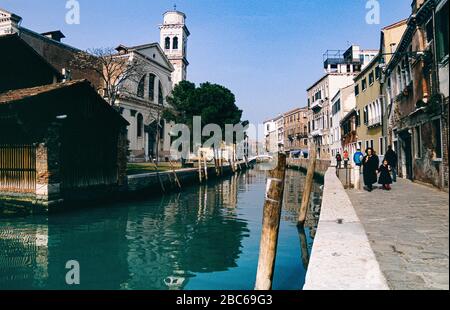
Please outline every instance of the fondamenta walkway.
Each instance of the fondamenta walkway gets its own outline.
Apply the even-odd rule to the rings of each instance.
[[[422,185],[417,184],[400,178],[392,187],[392,191],[385,191],[381,189],[376,189],[372,192],[354,190],[354,189],[347,190],[350,199],[365,229],[374,252],[391,289],[398,290],[423,289],[449,289],[449,198],[447,193]]]

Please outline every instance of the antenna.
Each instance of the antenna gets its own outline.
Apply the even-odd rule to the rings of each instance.
[[[177,11],[177,6],[178,5],[174,4],[174,11]]]

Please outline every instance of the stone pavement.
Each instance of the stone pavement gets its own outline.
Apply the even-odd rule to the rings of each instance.
[[[426,289],[449,289],[449,199],[448,194],[426,186],[417,184],[400,178],[390,192],[377,189],[370,193],[365,191],[347,190],[350,199],[365,229],[374,252],[390,288],[395,290]]]

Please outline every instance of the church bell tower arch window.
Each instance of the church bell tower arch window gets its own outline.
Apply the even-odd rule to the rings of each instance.
[[[178,48],[179,42],[178,37],[174,37],[173,39],[173,43],[172,48],[174,50],[178,50],[179,46]]]

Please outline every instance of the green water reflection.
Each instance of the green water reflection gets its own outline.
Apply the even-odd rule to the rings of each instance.
[[[253,289],[257,264],[266,174],[255,169],[218,182],[198,187],[187,188],[180,193],[134,202],[119,203],[48,216],[37,216],[18,219],[0,219],[0,289],[226,289]],[[274,289],[299,289],[303,286],[305,273],[317,221],[321,199],[320,184],[315,184],[308,227],[300,235],[296,227],[297,209],[300,201],[304,175],[297,171],[288,171],[274,282]],[[70,260],[77,260],[80,264],[82,283],[78,286],[68,286],[65,282],[65,263]]]

